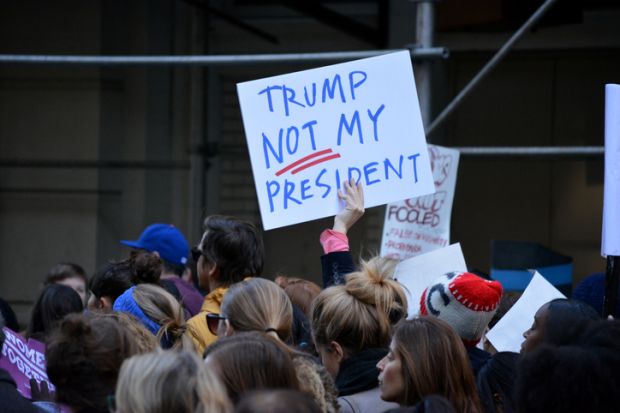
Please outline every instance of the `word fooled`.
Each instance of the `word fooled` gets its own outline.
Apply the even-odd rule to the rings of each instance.
[[[298,181],[286,179],[283,181],[279,179],[267,180],[265,186],[269,202],[269,209],[272,214],[278,209],[286,210],[293,205],[301,205],[306,201],[315,197],[326,198],[332,191],[336,193],[344,179],[349,180],[353,179],[357,182],[361,181],[367,187],[393,180],[410,179],[413,184],[418,182],[417,160],[420,154],[416,153],[409,155],[401,155],[396,159],[386,158],[380,161],[373,161],[362,165],[345,167],[341,169],[336,168],[332,169],[323,168],[312,178],[308,178]]]
[[[444,204],[447,196],[446,191],[438,191],[436,193],[420,197],[409,199],[405,201],[405,206],[399,205],[390,205],[388,208],[388,220],[395,220],[402,223],[405,222],[428,226],[435,228],[441,223],[439,211]]]

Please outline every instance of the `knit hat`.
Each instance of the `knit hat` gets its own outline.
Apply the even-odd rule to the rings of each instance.
[[[466,272],[451,272],[440,277],[423,292],[420,301],[420,315],[433,315],[448,323],[459,335],[465,344],[473,346],[480,340],[489,322],[496,311],[502,295],[502,287],[499,282],[486,280],[476,275]]]

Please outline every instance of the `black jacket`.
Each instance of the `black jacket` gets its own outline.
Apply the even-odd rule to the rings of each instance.
[[[2,412],[7,413],[41,413],[41,410],[32,404],[29,400],[25,398],[18,392],[16,384],[14,380],[6,370],[0,368],[0,400],[2,404]]]

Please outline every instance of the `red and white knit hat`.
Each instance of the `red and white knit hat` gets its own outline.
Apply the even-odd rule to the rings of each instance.
[[[499,282],[486,280],[474,274],[465,272],[461,273],[456,272],[446,274],[440,277],[423,292],[420,301],[420,315],[433,315],[443,320],[454,328],[466,345],[475,345],[481,338],[488,324],[496,311],[502,295],[502,287]]]

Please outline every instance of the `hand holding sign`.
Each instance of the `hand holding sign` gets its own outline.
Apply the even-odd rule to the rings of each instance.
[[[335,216],[333,230],[346,234],[351,227],[362,217],[365,211],[364,206],[364,196],[362,183],[360,182],[356,184],[354,180],[344,181],[343,190],[338,190],[338,196],[340,199],[345,201],[345,207]]]

